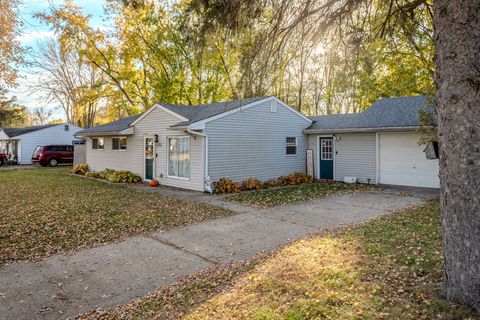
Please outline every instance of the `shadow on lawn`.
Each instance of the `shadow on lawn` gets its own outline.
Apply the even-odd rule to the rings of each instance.
[[[293,243],[268,256],[246,264],[238,264],[225,268],[220,267],[186,279],[181,283],[159,291],[134,303],[101,313],[92,313],[87,318],[122,318],[126,317],[171,319],[186,315],[186,319],[408,319],[477,319],[469,309],[448,302],[439,298],[439,287],[442,277],[442,264],[439,201],[432,201],[423,206],[412,208],[359,225],[340,229],[323,236],[313,236]]]

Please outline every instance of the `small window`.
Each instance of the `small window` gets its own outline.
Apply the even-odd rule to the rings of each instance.
[[[321,140],[321,160],[333,160],[333,140],[331,139],[323,139],[325,140]]]
[[[127,137],[116,137],[112,138],[112,150],[126,150],[127,148]]]
[[[297,153],[297,142],[296,137],[286,137],[286,154],[289,155],[296,155]]]
[[[270,103],[271,111],[273,113],[277,111],[277,104],[276,100],[272,99],[274,100],[271,100],[271,105]]]
[[[104,138],[92,138],[92,149],[101,150],[105,149],[104,148]]]
[[[69,125],[64,125],[64,131],[69,131]]]

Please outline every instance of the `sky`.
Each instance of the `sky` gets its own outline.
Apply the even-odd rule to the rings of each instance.
[[[26,48],[35,46],[35,41],[45,39],[54,35],[49,26],[44,24],[32,16],[37,12],[47,12],[51,5],[58,6],[63,4],[64,0],[23,0],[20,10],[21,18],[24,25],[21,35],[19,37],[20,43]],[[38,107],[44,107],[53,111],[52,119],[64,119],[62,111],[58,109],[56,105],[51,103],[47,103],[39,94],[29,90],[29,84],[33,83],[38,77],[31,72],[27,67],[20,68],[20,79],[18,79],[18,87],[9,92],[17,98],[18,103],[27,107],[31,110]],[[91,26],[100,26],[104,24],[103,19],[104,15],[103,6],[106,0],[73,0],[74,4],[82,8],[84,14],[91,15]],[[30,58],[27,50],[26,59]]]

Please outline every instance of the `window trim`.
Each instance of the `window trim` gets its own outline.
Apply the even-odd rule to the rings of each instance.
[[[112,144],[111,146],[111,150],[116,152],[118,151],[122,152],[126,152],[128,149],[128,140],[127,136],[115,136],[111,138]],[[121,149],[120,139],[119,142],[119,149],[115,149],[113,148],[114,144],[113,143],[113,139],[119,139],[123,138],[126,138],[125,149]]]
[[[298,138],[295,136],[286,136],[285,139],[285,152],[286,156],[297,156],[298,154]],[[288,153],[288,147],[295,147],[295,153]],[[295,139],[295,143],[294,144],[290,142],[286,141],[290,138],[294,138]]]
[[[315,156],[317,160],[314,160],[314,171],[317,178],[320,179],[320,173],[321,159],[320,161],[321,144],[320,142],[322,138],[332,138],[333,144],[333,176],[335,179],[336,175],[336,165],[335,167],[336,159],[336,144],[335,135],[331,134],[325,134],[321,135],[316,135],[316,156]]]
[[[334,152],[333,151],[333,139],[324,139],[324,140],[329,142],[330,144],[330,146],[328,146],[330,150],[329,152],[325,152],[323,150],[323,146],[324,145],[320,144],[320,160],[323,161],[333,161]],[[330,155],[330,158],[324,158],[324,154],[328,154],[327,153]]]
[[[92,142],[91,149],[94,150],[100,151],[104,151],[105,149],[105,141],[104,137],[93,137],[91,138]],[[98,148],[98,141],[97,144],[97,148],[94,148],[93,140],[95,139],[102,139],[102,148]]]
[[[166,147],[167,151],[166,160],[166,174],[167,178],[175,179],[179,180],[190,181],[191,179],[191,155],[192,151],[191,144],[191,136],[185,135],[181,135],[183,136],[167,136],[166,139]],[[190,165],[189,172],[189,177],[182,177],[170,175],[169,172],[170,151],[170,139],[181,139],[186,137],[189,141],[189,167]]]

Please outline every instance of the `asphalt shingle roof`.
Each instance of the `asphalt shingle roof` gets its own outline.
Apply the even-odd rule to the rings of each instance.
[[[408,96],[410,97],[383,98],[374,103],[373,106],[362,112],[358,113],[318,116],[312,116],[309,118],[315,121],[307,130],[324,130],[347,129],[361,129],[391,127],[415,127],[419,126],[418,113],[419,110],[428,110],[430,105],[429,98],[425,96]]]
[[[222,113],[232,110],[244,105],[249,104],[253,102],[261,100],[267,97],[255,97],[253,98],[249,98],[229,101],[207,104],[196,105],[190,106],[181,105],[165,104],[160,104],[164,107],[188,119],[188,121],[184,121],[174,125],[171,127],[182,126],[187,125],[198,121],[203,120]]]
[[[79,131],[74,135],[78,136],[81,136],[85,134],[96,133],[118,132],[128,128],[130,125],[132,123],[142,115],[144,113],[140,113],[140,114],[135,115],[120,119],[121,120],[114,121],[106,124],[100,125],[90,128]]]
[[[187,125],[234,109],[247,104],[266,98],[267,97],[257,97],[253,98],[249,98],[208,104],[192,105],[159,104],[162,106],[182,116],[188,120],[179,122],[171,127],[175,127]],[[114,132],[118,132],[128,128],[135,120],[139,118],[142,114],[139,114],[105,124],[96,126],[88,129],[82,130],[76,133],[77,136],[81,136],[87,134]]]
[[[18,128],[4,128],[0,129],[4,131],[6,135],[10,137],[14,137],[22,135],[28,133],[48,128],[54,126],[59,125],[57,124],[50,124],[48,125],[34,126]]]

